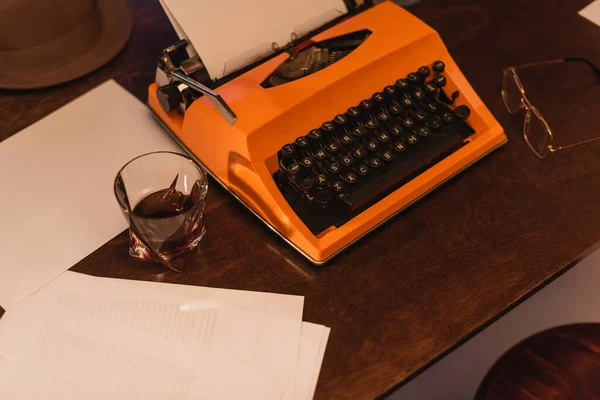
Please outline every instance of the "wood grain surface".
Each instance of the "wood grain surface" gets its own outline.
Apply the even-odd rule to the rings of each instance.
[[[539,161],[528,148],[521,136],[523,115],[510,116],[504,108],[500,94],[503,66],[568,56],[584,56],[600,64],[600,28],[575,14],[578,8],[563,0],[456,0],[424,0],[408,9],[438,31],[470,83],[507,132],[508,143],[348,250],[325,267],[314,267],[303,259],[211,181],[206,215],[208,232],[185,275],[175,273],[128,257],[126,231],[71,268],[90,275],[305,295],[304,320],[332,327],[316,394],[316,399],[369,399],[382,396],[434,362],[567,269],[571,263],[600,240],[600,143],[569,149]],[[114,60],[95,73],[59,87],[28,92],[0,91],[0,141],[10,136],[111,77],[145,102],[147,86],[153,81],[156,62],[161,50],[175,41],[175,35],[156,0],[134,0],[135,30],[129,46]],[[549,120],[558,144],[598,133],[596,122],[599,114],[600,84],[584,66],[561,64],[522,75],[531,100]]]

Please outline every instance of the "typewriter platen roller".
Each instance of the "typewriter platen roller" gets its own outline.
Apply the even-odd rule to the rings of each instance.
[[[149,87],[149,105],[166,128],[215,179],[270,228],[313,263],[322,264],[365,235],[507,141],[504,132],[466,80],[435,31],[402,8],[389,1],[358,10],[306,37],[292,42],[290,46],[219,81],[205,79],[199,60],[190,59],[180,50],[185,44],[172,47],[160,61],[157,82]]]

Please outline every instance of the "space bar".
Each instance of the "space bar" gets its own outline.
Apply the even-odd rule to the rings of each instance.
[[[344,200],[349,206],[352,211],[360,207],[366,203],[379,196],[388,189],[410,179],[435,163],[453,152],[462,146],[462,137],[458,134],[449,134],[441,138],[436,138],[434,143],[422,143],[426,147],[417,151],[419,152],[413,156],[399,162],[394,162],[388,171],[348,195]]]

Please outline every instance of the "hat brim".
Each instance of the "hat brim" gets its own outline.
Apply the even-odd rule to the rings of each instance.
[[[66,63],[45,71],[32,74],[21,74],[12,76],[0,71],[0,88],[11,89],[35,89],[53,86],[70,81],[88,74],[99,68],[117,56],[130,39],[133,28],[133,18],[131,10],[126,0],[102,0],[97,2],[102,22],[103,29],[97,42],[84,53],[72,60]]]

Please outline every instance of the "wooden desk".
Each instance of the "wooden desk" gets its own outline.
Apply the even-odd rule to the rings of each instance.
[[[511,117],[505,110],[500,96],[501,70],[504,66],[573,55],[589,57],[600,64],[600,29],[577,15],[574,7],[555,0],[522,0],[512,6],[501,0],[463,1],[425,0],[409,9],[440,32],[457,63],[508,134],[509,143],[456,178],[322,268],[309,265],[211,181],[207,213],[208,232],[197,255],[193,271],[179,275],[136,260],[127,255],[127,233],[122,233],[72,268],[77,271],[102,276],[305,295],[305,320],[330,326],[332,330],[315,398],[358,399],[378,397],[408,380],[567,269],[576,260],[600,240],[600,142],[562,152],[541,161],[529,150],[520,135],[523,117]],[[134,0],[136,23],[133,39],[122,54],[103,69],[68,85],[25,93],[0,90],[0,140],[5,139],[107,79],[113,78],[145,102],[147,85],[153,81],[156,62],[161,50],[175,41],[175,36],[157,1]],[[534,71],[525,83],[533,101],[548,118],[559,142],[568,142],[576,133],[588,130],[593,133],[600,102],[600,84],[593,85],[593,75],[577,66],[558,65],[553,75]],[[576,79],[587,80],[588,88],[566,97],[552,93]]]

